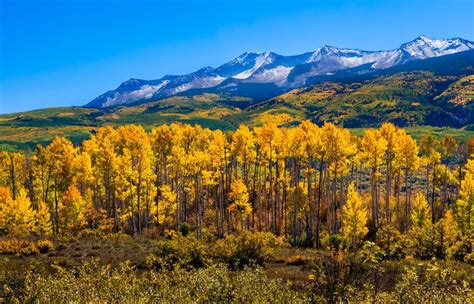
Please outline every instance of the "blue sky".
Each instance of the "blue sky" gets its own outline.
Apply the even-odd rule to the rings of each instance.
[[[397,48],[401,43],[414,39],[421,33],[438,38],[461,37],[474,41],[474,0],[353,1],[257,0],[184,1],[178,0],[161,1],[79,0],[0,0],[0,113],[6,113],[54,106],[81,105],[130,78],[155,79],[167,74],[189,73],[204,66],[217,66],[247,51],[272,51],[286,55],[312,51],[324,44],[372,50]]]

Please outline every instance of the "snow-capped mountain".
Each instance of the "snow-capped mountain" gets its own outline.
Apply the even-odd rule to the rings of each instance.
[[[435,39],[422,35],[414,40],[403,44],[398,49],[383,51],[368,51],[324,46],[315,51],[293,56],[284,56],[272,52],[256,53],[245,53],[231,61],[216,68],[206,67],[192,73],[184,75],[169,75],[157,80],[149,80],[131,79],[121,84],[117,89],[109,91],[91,101],[86,106],[99,108],[127,104],[158,99],[195,90],[206,90],[224,92],[231,94],[237,94],[239,86],[252,86],[262,90],[269,88],[274,91],[278,92],[305,85],[310,78],[321,75],[329,75],[335,72],[352,68],[367,66],[369,71],[380,70],[403,64],[415,60],[419,60],[447,55],[474,49],[474,43],[461,38],[443,39]],[[269,94],[257,94],[261,96],[266,96]]]

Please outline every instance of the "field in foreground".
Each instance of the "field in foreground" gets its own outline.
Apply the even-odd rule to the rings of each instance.
[[[117,302],[138,302],[193,303],[212,302],[257,303],[359,302],[408,303],[467,303],[473,301],[474,267],[468,264],[454,261],[434,260],[418,260],[408,256],[402,259],[382,259],[375,244],[367,243],[362,249],[349,251],[329,244],[325,250],[291,248],[269,234],[260,233],[250,234],[218,241],[199,241],[193,236],[183,236],[176,234],[160,240],[145,237],[133,238],[126,235],[108,235],[58,239],[41,249],[42,253],[23,253],[0,255],[0,303],[25,302],[74,302],[78,303]]]

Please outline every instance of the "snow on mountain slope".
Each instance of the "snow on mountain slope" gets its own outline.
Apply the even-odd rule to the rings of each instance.
[[[233,78],[238,79],[245,79],[249,77],[257,70],[264,65],[265,65],[269,64],[273,62],[275,58],[274,58],[276,54],[267,52],[260,54],[256,57],[254,61],[254,65],[249,69],[242,72],[236,75],[232,76]]]
[[[286,80],[288,75],[294,67],[277,66],[277,67],[262,70],[258,73],[251,75],[251,77],[247,79],[249,82],[262,83],[275,83],[279,85],[280,84]]]
[[[442,39],[435,39],[422,35],[412,41],[402,44],[398,49],[383,51],[368,51],[328,46],[321,47],[315,51],[291,56],[283,56],[272,52],[256,53],[244,53],[233,60],[216,68],[206,67],[189,74],[177,76],[166,76],[160,79],[148,81],[137,79],[131,79],[123,83],[115,90],[106,92],[86,105],[90,107],[107,107],[133,103],[162,98],[185,92],[189,90],[214,88],[220,86],[221,90],[228,88],[231,95],[239,85],[248,84],[269,84],[284,89],[292,88],[304,85],[309,78],[320,75],[327,75],[338,71],[362,66],[374,70],[390,68],[410,61],[431,58],[465,51],[474,49],[474,43],[460,38]]]
[[[112,96],[108,96],[104,102],[102,107],[107,107],[116,105],[121,104],[126,104],[132,102],[136,100],[145,99],[149,99],[158,91],[169,83],[169,80],[165,80],[157,85],[152,85],[146,84],[138,88],[138,89],[123,93],[115,92]]]
[[[474,48],[474,43],[460,38],[444,39],[436,39],[421,35],[416,39],[410,42],[403,44],[400,49],[408,53],[412,57],[418,59],[422,59],[441,56],[451,54],[468,50]]]

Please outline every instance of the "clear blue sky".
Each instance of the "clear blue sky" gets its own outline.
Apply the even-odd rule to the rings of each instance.
[[[173,1],[115,0],[0,0],[0,113],[6,113],[61,105],[81,105],[130,78],[155,79],[167,74],[179,74],[191,72],[207,65],[217,66],[247,51],[272,51],[286,55],[311,51],[325,44],[371,50],[397,48],[401,43],[414,39],[421,33],[438,38],[461,37],[474,41],[474,0],[450,0],[348,1],[294,0],[290,1],[268,0]]]

